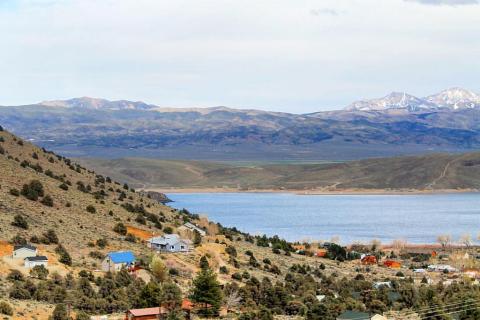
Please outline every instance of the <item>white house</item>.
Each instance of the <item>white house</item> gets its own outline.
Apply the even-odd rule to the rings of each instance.
[[[392,283],[390,281],[387,281],[383,282],[376,282],[373,284],[373,288],[375,289],[386,288],[390,288],[392,287]]]
[[[48,265],[48,258],[45,256],[35,256],[31,257],[26,257],[24,260],[24,264],[25,268],[32,268],[36,266],[42,265],[46,268]]]
[[[442,272],[446,271],[451,272],[456,272],[459,270],[449,265],[441,264],[437,264],[435,265],[429,265],[428,267],[428,271],[433,272]]]
[[[37,248],[31,245],[25,244],[27,245],[15,245],[13,251],[12,258],[19,258],[24,259],[28,257],[34,257],[38,254]]]
[[[178,228],[178,230],[188,230],[192,232],[197,231],[201,236],[205,236],[206,235],[206,231],[195,225],[189,222],[186,223]]]
[[[134,266],[136,259],[134,255],[131,251],[119,251],[117,252],[112,252],[108,253],[102,263],[102,270],[106,272],[110,271],[113,272],[119,271],[123,268],[129,268]]]
[[[147,240],[147,243],[150,248],[162,252],[189,252],[191,245],[191,240],[182,239],[176,234],[169,234],[163,236],[151,238],[152,239]]]

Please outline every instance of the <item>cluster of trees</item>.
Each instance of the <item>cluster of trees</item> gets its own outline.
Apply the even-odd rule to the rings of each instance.
[[[340,278],[335,274],[325,275],[322,268],[313,268],[307,265],[293,265],[285,276],[284,281],[273,282],[266,277],[260,281],[254,277],[249,277],[244,286],[240,287],[234,283],[226,285],[224,291],[226,301],[233,296],[238,297],[235,306],[248,311],[241,315],[239,319],[271,319],[271,314],[299,315],[309,319],[335,320],[341,312],[348,310],[355,310],[381,314],[389,310],[422,310],[420,315],[431,319],[450,320],[449,305],[456,304],[461,306],[452,311],[458,311],[458,319],[469,320],[479,319],[480,311],[480,288],[467,281],[455,283],[449,286],[438,285],[432,286],[425,284],[415,286],[412,279],[392,280],[392,288],[383,287],[378,289],[373,289],[373,283],[366,280],[360,272],[354,279]],[[468,307],[462,308],[464,301],[474,301]],[[326,296],[321,302],[317,299],[318,295]]]

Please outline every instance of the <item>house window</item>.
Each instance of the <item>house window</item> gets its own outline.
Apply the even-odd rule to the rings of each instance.
[[[171,246],[172,251],[174,248],[174,246]]]

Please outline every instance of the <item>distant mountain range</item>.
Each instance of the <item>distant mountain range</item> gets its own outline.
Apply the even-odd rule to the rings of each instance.
[[[345,109],[349,111],[379,111],[393,109],[406,110],[410,112],[429,111],[441,109],[448,109],[452,110],[480,108],[480,96],[473,92],[460,88],[450,88],[439,93],[422,98],[416,97],[403,92],[394,92],[380,99],[364,100],[354,102]]]
[[[383,98],[358,101],[341,110],[303,114],[234,109],[225,107],[201,108],[179,108],[161,107],[142,102],[114,101],[84,97],[67,100],[47,101],[30,105],[0,107],[0,124],[11,131],[38,144],[70,156],[85,157],[109,157],[113,158],[129,156],[214,160],[307,160],[312,159],[341,160],[432,152],[464,152],[480,148],[480,96],[470,91],[459,88],[452,88],[424,98],[418,98],[405,93],[391,93]]]

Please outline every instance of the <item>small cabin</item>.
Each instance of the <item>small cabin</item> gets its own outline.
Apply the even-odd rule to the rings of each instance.
[[[206,236],[206,231],[199,227],[189,222],[186,223],[178,228],[179,231],[183,230],[187,230],[191,232],[193,232],[197,231],[202,237],[205,236]]]
[[[30,269],[35,267],[36,266],[44,266],[46,269],[48,266],[48,258],[45,256],[36,256],[32,257],[26,257],[24,260],[24,267]]]
[[[12,258],[17,259],[24,259],[28,257],[33,257],[37,256],[38,251],[36,247],[31,245],[26,244],[24,245],[15,245],[13,251]]]
[[[109,272],[114,272],[119,271],[123,268],[130,268],[134,266],[136,259],[134,255],[131,251],[119,251],[113,252],[108,253],[102,263],[102,270],[106,272],[111,271]]]
[[[169,234],[164,236],[156,237],[152,238],[146,241],[148,245],[151,249],[161,252],[186,252],[190,251],[191,245],[191,240],[181,239],[179,235],[175,234]]]

